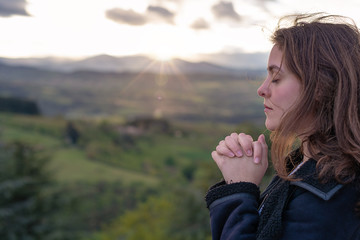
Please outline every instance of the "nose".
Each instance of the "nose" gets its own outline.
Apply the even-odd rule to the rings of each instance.
[[[266,98],[264,97],[269,97],[270,93],[268,81],[266,78],[265,80],[259,87],[257,91],[257,94],[261,97]]]

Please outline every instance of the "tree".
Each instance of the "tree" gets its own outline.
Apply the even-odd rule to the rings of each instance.
[[[56,207],[53,205],[56,201],[50,201],[46,190],[47,186],[51,183],[49,174],[44,170],[49,158],[42,156],[32,147],[20,142],[16,142],[9,145],[0,145],[0,239],[8,240],[27,239],[50,239],[45,237],[50,235],[53,227],[48,221],[49,213]]]
[[[66,136],[70,143],[74,145],[76,145],[78,141],[79,137],[79,132],[72,122],[68,121],[70,122],[67,122],[66,129]]]

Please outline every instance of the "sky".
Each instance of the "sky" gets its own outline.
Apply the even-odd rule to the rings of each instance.
[[[0,57],[18,58],[35,57],[55,57],[80,58],[102,54],[117,56],[142,55],[149,55],[161,60],[166,60],[172,58],[195,59],[203,54],[236,53],[253,53],[270,52],[271,44],[268,39],[278,20],[283,15],[296,13],[325,12],[332,14],[340,14],[354,19],[360,27],[360,0],[343,0],[340,5],[338,0],[207,0],[0,0]]]

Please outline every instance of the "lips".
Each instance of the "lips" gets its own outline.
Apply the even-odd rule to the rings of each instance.
[[[264,106],[265,109],[274,110],[265,104],[264,105]]]
[[[264,112],[268,112],[272,110],[274,110],[265,104],[264,105]]]

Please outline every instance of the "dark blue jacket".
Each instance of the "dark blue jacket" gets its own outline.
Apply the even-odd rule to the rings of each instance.
[[[236,239],[247,240],[273,240],[277,239],[288,240],[360,240],[360,217],[356,216],[355,211],[356,202],[360,199],[360,191],[352,184],[342,185],[333,180],[323,184],[319,182],[316,172],[316,162],[311,159],[306,162],[296,171],[295,176],[302,179],[294,182],[286,181],[276,176],[260,197],[260,191],[255,184],[244,182],[226,185],[224,181],[215,185],[210,189],[206,196],[207,205],[210,211],[211,225],[213,240],[232,240]]]

